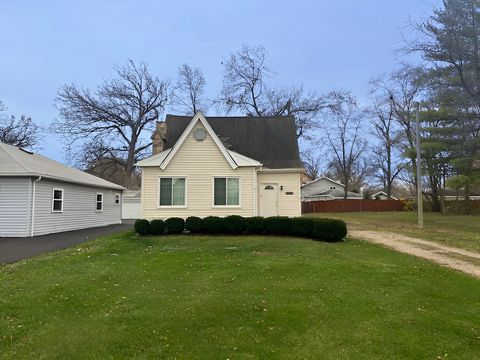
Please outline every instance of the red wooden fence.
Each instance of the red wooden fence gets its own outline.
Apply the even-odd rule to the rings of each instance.
[[[334,212],[362,212],[370,211],[374,212],[383,211],[402,211],[403,207],[402,202],[398,200],[375,200],[353,199],[349,199],[345,200],[338,200],[318,201],[302,202],[302,213]]]

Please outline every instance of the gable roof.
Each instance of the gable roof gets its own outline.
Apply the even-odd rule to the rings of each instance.
[[[344,191],[339,189],[332,189],[334,190],[327,189],[329,190],[322,191],[318,193],[312,194],[307,195],[309,196],[305,196],[305,198],[327,197],[338,199],[340,199],[344,198]],[[350,198],[363,198],[363,195],[359,193],[347,191],[347,197]]]
[[[265,168],[279,169],[284,168],[296,168],[303,169],[303,164],[300,159],[297,140],[295,122],[292,116],[286,117],[205,117],[207,122],[226,149],[262,163]],[[188,116],[167,115],[165,120],[167,125],[165,144],[166,148],[173,148],[191,122],[192,117]]]
[[[203,125],[207,132],[215,143],[226,160],[233,169],[244,166],[245,167],[251,166],[258,167],[262,167],[261,163],[255,160],[227,149],[210,126],[201,112],[198,112],[191,120],[189,124],[185,129],[180,137],[172,148],[168,149],[136,163],[136,166],[144,167],[155,166],[160,166],[160,168],[164,170],[180,148],[198,122],[199,122]]]
[[[333,180],[325,176],[322,176],[306,184],[302,185],[302,189],[304,187],[308,187],[308,186],[318,182],[318,181],[322,180],[326,180],[332,183],[340,186],[345,187],[345,185],[339,182]]]
[[[0,176],[10,176],[43,177],[55,180],[104,188],[123,190],[123,187],[74,168],[70,167],[38,154],[30,152],[20,148],[5,144],[0,141]]]
[[[379,191],[371,195],[371,198],[374,198],[381,195],[388,197],[388,195],[385,191],[381,190],[382,191]],[[398,200],[397,198],[391,195],[390,198],[393,200]]]

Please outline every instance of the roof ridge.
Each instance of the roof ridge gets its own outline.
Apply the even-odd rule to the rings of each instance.
[[[26,171],[31,171],[33,170],[26,167],[13,155],[7,150],[8,148],[9,147],[13,147],[12,148],[21,150],[21,148],[17,147],[1,142],[0,141],[0,146],[4,152],[9,157],[18,165],[23,169]],[[5,147],[6,145],[6,149]]]

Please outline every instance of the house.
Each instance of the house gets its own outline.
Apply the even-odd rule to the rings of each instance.
[[[344,199],[345,193],[345,185],[341,183],[324,176],[323,176],[301,187],[301,195],[302,201],[312,201],[327,200]],[[359,193],[352,192],[348,191],[347,194],[347,199],[362,199],[363,195]]]
[[[150,219],[157,218],[198,216],[205,217],[210,215],[219,216],[237,215],[248,216],[297,216],[301,215],[300,186],[300,175],[304,170],[299,155],[294,117],[206,117],[199,111],[192,117],[167,115],[165,121],[157,124],[157,130],[152,137],[153,141],[154,155],[137,163],[142,171],[142,217]]]
[[[376,200],[387,200],[389,199],[388,194],[384,191],[379,191],[373,194],[372,194],[370,198]],[[397,198],[391,195],[390,198],[392,200],[398,200]]]
[[[76,169],[67,166],[38,154],[33,153],[20,148],[0,143],[0,237],[26,237],[46,234],[121,223],[121,201],[122,187]]]

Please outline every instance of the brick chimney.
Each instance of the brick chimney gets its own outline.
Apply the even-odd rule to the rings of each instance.
[[[156,124],[156,128],[151,137],[152,141],[152,155],[158,154],[164,150],[164,146],[166,138],[167,125],[166,122],[157,122]]]

